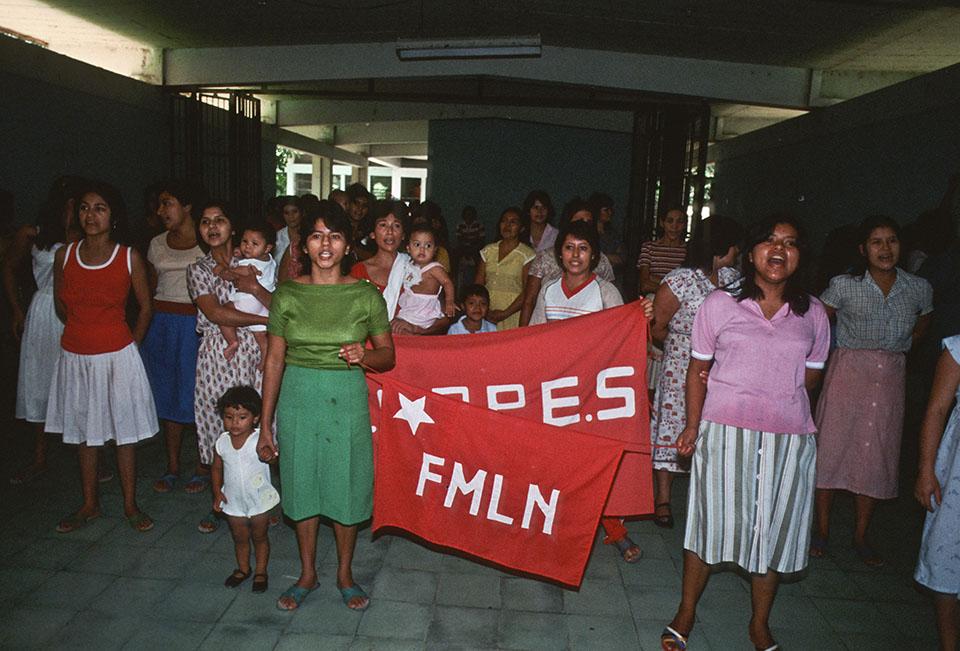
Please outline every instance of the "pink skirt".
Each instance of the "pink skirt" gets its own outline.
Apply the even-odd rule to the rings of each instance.
[[[821,489],[840,489],[879,499],[889,499],[897,496],[899,458],[903,425],[905,385],[905,354],[896,352],[837,348],[830,356],[822,394],[817,405],[815,419],[818,430],[817,443],[818,454],[816,488]]]

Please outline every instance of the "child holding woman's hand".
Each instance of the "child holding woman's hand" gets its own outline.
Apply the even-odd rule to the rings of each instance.
[[[267,565],[270,552],[268,534],[270,509],[279,503],[279,494],[271,484],[269,466],[258,458],[259,426],[262,405],[260,395],[250,386],[239,386],[229,389],[220,399],[217,406],[223,420],[225,432],[217,439],[211,472],[214,511],[226,514],[234,542],[237,566],[224,582],[226,587],[235,588],[250,576],[250,540],[253,540],[255,564],[252,592],[263,593],[268,589]]]

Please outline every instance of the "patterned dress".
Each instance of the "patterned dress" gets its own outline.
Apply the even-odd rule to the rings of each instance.
[[[237,328],[237,334],[240,347],[232,360],[228,361],[223,357],[223,351],[227,344],[217,325],[211,322],[200,309],[197,318],[197,330],[201,337],[197,358],[196,383],[194,406],[199,450],[202,463],[212,464],[214,447],[217,439],[223,431],[222,420],[217,412],[216,402],[227,389],[239,385],[249,385],[260,391],[262,380],[262,373],[258,368],[260,361],[260,349],[248,328]],[[233,284],[215,276],[213,272],[216,262],[212,256],[208,254],[187,268],[187,282],[191,299],[195,302],[200,296],[213,295],[221,305],[227,302]],[[232,257],[230,267],[237,267],[240,259]]]
[[[689,472],[689,462],[680,465],[675,442],[685,426],[685,380],[690,358],[690,339],[695,315],[708,294],[716,288],[707,275],[700,270],[677,268],[666,275],[662,282],[668,286],[681,305],[668,324],[668,333],[665,341],[662,368],[658,378],[654,402],[651,409],[651,439],[654,469],[675,472]],[[734,268],[721,268],[718,273],[718,279],[721,286],[731,284],[739,278],[739,274]]]
[[[942,501],[933,512],[926,515],[918,563],[915,574],[917,582],[937,592],[948,594],[960,594],[960,538],[957,534],[960,529],[960,405],[954,407],[942,436],[935,463],[935,473],[941,488]],[[943,344],[956,362],[960,364],[960,334],[943,340]],[[956,395],[960,401],[960,389]]]

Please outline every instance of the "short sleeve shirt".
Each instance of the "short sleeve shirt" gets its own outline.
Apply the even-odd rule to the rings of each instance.
[[[641,251],[637,263],[637,268],[648,267],[652,276],[661,278],[682,264],[686,255],[686,246],[679,247],[667,246],[651,241],[641,244]]]
[[[918,318],[933,311],[933,288],[926,280],[897,268],[897,278],[886,297],[869,272],[860,277],[847,274],[834,277],[821,296],[821,302],[837,310],[837,345],[842,348],[880,350],[896,352],[906,352],[911,348],[912,334]]]
[[[283,337],[287,344],[285,363],[308,368],[346,370],[346,363],[337,356],[345,343],[364,342],[369,337],[389,332],[390,325],[384,300],[381,294],[371,283],[364,281],[349,284],[323,285],[304,284],[290,280],[280,284],[273,295],[267,331],[273,335]]]
[[[806,369],[823,369],[828,356],[830,340],[829,322],[822,303],[811,297],[809,309],[803,316],[796,315],[786,304],[768,321],[758,303],[751,299],[740,301],[722,289],[709,294],[696,314],[691,341],[691,357],[701,360],[715,360],[709,376],[702,418],[712,422],[780,434],[808,434],[816,431],[804,382]]]
[[[562,276],[562,270],[556,259],[555,253],[552,249],[539,252],[531,263],[528,272],[528,276],[533,276],[541,279],[543,285],[549,284]],[[600,278],[609,282],[614,282],[614,271],[606,255],[601,253],[599,261],[594,273]]]
[[[151,240],[146,257],[157,273],[157,286],[155,296],[155,300],[178,303],[190,303],[191,299],[187,286],[187,267],[204,256],[203,252],[198,245],[188,249],[172,249],[167,242],[168,232],[162,232]]]

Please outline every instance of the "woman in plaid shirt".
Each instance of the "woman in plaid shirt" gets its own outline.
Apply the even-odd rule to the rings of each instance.
[[[820,298],[831,317],[836,317],[837,346],[830,358],[822,395],[816,408],[816,424],[819,432],[816,492],[816,524],[811,543],[810,555],[818,557],[826,553],[831,505],[836,490],[847,490],[855,495],[855,527],[852,545],[864,564],[873,567],[883,566],[883,560],[867,541],[867,529],[877,500],[896,498],[900,443],[903,423],[906,354],[927,328],[932,310],[932,289],[928,282],[897,267],[900,254],[900,226],[888,217],[870,217],[860,225],[861,268],[853,273],[835,276]]]

